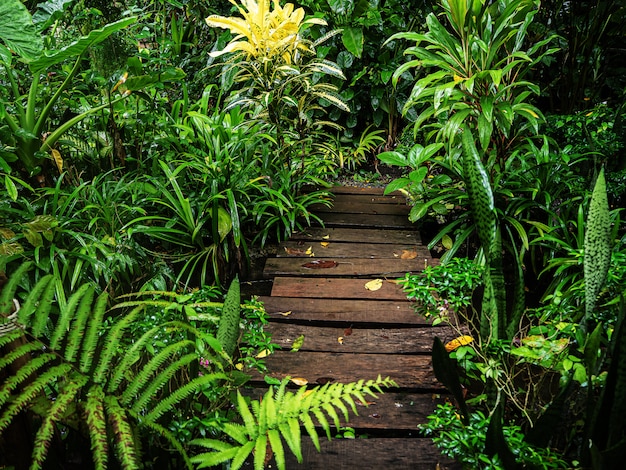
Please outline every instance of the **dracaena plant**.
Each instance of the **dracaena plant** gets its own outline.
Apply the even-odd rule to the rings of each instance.
[[[336,63],[317,57],[317,47],[338,32],[332,32],[314,41],[305,38],[306,29],[315,24],[326,24],[324,20],[317,18],[304,19],[304,10],[288,3],[283,7],[275,0],[270,10],[270,0],[242,0],[241,6],[231,0],[237,7],[243,18],[211,16],[205,19],[209,26],[228,29],[237,36],[223,49],[210,54],[215,57],[231,52],[236,53],[229,59],[226,70],[234,71],[234,81],[242,85],[231,96],[228,106],[239,106],[252,108],[257,119],[269,126],[278,158],[290,168],[294,154],[300,155],[302,167],[306,150],[310,147],[312,136],[319,135],[321,129],[328,126],[337,127],[334,123],[322,119],[329,104],[345,111],[350,110],[338,93],[338,86],[322,80],[322,76],[344,79],[344,75]]]

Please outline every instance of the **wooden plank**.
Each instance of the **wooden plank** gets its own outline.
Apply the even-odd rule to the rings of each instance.
[[[325,240],[321,242],[312,242],[303,240],[295,241],[288,240],[280,244],[277,251],[277,257],[296,257],[307,258],[311,256],[305,253],[309,246],[314,254],[323,256],[326,258],[355,258],[378,259],[397,259],[403,256],[413,256],[416,258],[431,258],[430,251],[421,245],[413,244],[392,244],[341,242]]]
[[[304,437],[302,443],[303,462],[299,463],[289,450],[285,450],[286,469],[291,470],[381,470],[385,469],[394,470],[460,470],[461,466],[442,456],[430,438],[411,438],[407,439],[397,438],[337,439],[329,441],[325,438],[320,439],[321,454],[318,452],[308,437]],[[272,460],[267,468],[276,468],[276,463]]]
[[[394,230],[363,228],[356,229],[352,228],[328,227],[324,228],[316,227],[309,227],[305,231],[292,234],[291,240],[342,242],[394,244],[421,244],[421,238],[419,233],[415,228],[407,230]]]
[[[353,427],[361,432],[366,432],[372,430],[386,430],[390,432],[399,431],[415,431],[418,424],[427,423],[427,417],[432,414],[437,404],[442,403],[447,399],[452,400],[447,394],[404,392],[393,389],[383,389],[384,393],[376,393],[376,398],[366,395],[366,405],[356,399],[357,416],[350,410],[348,422],[346,421],[342,413],[340,413],[340,425]],[[267,392],[267,387],[243,388],[241,391],[244,396],[259,400]],[[332,428],[335,429],[334,423],[330,422]]]
[[[309,207],[311,211],[325,218],[325,214],[321,215],[321,213],[327,213],[331,212],[336,213],[354,214],[387,215],[397,215],[407,217],[411,209],[409,206],[396,204],[380,204],[369,202],[358,202],[349,200],[349,198],[335,199],[330,207],[323,204],[314,204]]]
[[[385,187],[364,187],[342,186],[336,186],[328,189],[331,193],[336,194],[344,194],[367,195],[372,195],[383,196]],[[389,195],[403,197],[403,194],[399,191],[394,191]]]
[[[308,278],[278,277],[274,279],[272,291],[272,297],[302,297],[347,299],[396,300],[402,300],[406,301],[406,295],[397,283],[390,281],[384,281],[381,288],[375,291],[366,290],[364,286],[367,281],[363,279],[319,278]]]
[[[354,227],[388,229],[409,229],[415,227],[414,223],[408,220],[407,216],[397,215],[375,214],[353,214],[331,213],[320,214],[325,227]]]
[[[406,206],[407,204],[407,200],[405,196],[401,195],[396,196],[392,195],[382,196],[378,195],[350,194],[336,193],[333,196],[334,203],[350,201],[354,203],[369,204],[388,204]]]
[[[391,378],[401,387],[411,389],[419,389],[433,391],[442,391],[442,387],[437,381],[432,370],[430,355],[409,355],[367,354],[312,352],[295,352],[278,350],[264,359],[268,369],[267,374],[280,380],[287,376],[305,378],[311,385],[326,380],[346,383],[360,380],[376,379],[378,375]],[[263,377],[255,372],[251,372],[254,381],[262,381]]]
[[[270,297],[264,296],[259,298],[264,304],[266,310],[272,320],[302,322],[338,322],[354,324],[426,325],[430,324],[429,320],[415,313],[411,303],[404,299],[399,301],[387,300],[346,300],[327,298],[322,299],[294,297]],[[283,315],[287,312],[292,312],[288,315]]]
[[[299,351],[365,353],[374,351],[381,354],[430,354],[435,335],[440,337],[444,343],[455,338],[457,335],[452,327],[394,328],[365,328],[355,325],[344,327],[326,327],[272,322],[264,328],[272,334],[272,342],[287,350],[291,349],[293,341],[300,336],[304,335],[304,342]]]
[[[370,259],[354,258],[341,258],[337,260],[326,258],[293,258],[285,257],[267,258],[264,269],[264,277],[285,276],[331,277],[341,276],[386,277],[399,278],[410,272],[414,273],[422,271],[425,267],[439,264],[439,260],[429,256],[410,260],[396,259],[379,259],[374,262]]]

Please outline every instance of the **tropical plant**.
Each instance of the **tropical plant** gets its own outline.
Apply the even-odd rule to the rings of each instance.
[[[156,326],[135,340],[129,349],[120,349],[119,344],[133,322],[143,314],[141,305],[105,327],[108,298],[105,292],[96,298],[94,286],[83,284],[62,305],[54,302],[55,280],[53,275],[45,276],[25,294],[17,289],[31,265],[27,263],[14,272],[1,292],[0,310],[3,327],[9,322],[14,329],[4,333],[0,340],[1,346],[16,345],[0,358],[0,366],[9,372],[0,389],[0,431],[4,432],[13,424],[18,413],[28,410],[41,417],[32,447],[31,468],[42,468],[51,450],[72,440],[58,441],[58,432],[82,435],[89,440],[94,468],[107,468],[111,451],[124,469],[141,468],[141,430],[162,438],[183,457],[186,467],[192,467],[183,446],[159,420],[186,399],[206,385],[230,380],[223,364],[229,364],[229,359],[216,339],[192,327],[187,322],[175,321]],[[189,367],[198,362],[200,346],[204,358],[211,357],[213,369],[181,383],[177,377]],[[172,333],[169,343],[154,355],[148,354],[146,349],[155,333],[165,327]]]
[[[192,456],[192,462],[198,464],[198,468],[208,468],[228,461],[233,470],[240,469],[250,455],[254,453],[254,469],[259,470],[265,468],[268,449],[273,455],[279,470],[285,470],[285,454],[283,439],[300,464],[302,462],[301,435],[301,425],[305,428],[317,450],[320,451],[319,438],[312,415],[331,440],[329,417],[333,421],[336,429],[340,429],[340,419],[336,409],[340,410],[347,421],[349,417],[348,407],[357,415],[356,402],[366,403],[365,395],[375,396],[374,391],[382,393],[381,387],[397,386],[390,378],[383,379],[379,376],[376,380],[362,381],[348,384],[330,383],[310,389],[303,385],[296,393],[287,390],[290,377],[283,379],[276,390],[272,385],[260,400],[252,400],[249,404],[238,390],[236,406],[244,424],[226,423],[221,430],[235,442],[231,443],[212,439],[197,439],[193,443],[212,451]]]

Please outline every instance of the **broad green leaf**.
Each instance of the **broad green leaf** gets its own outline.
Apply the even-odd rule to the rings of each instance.
[[[145,75],[130,77],[126,80],[120,88],[123,89],[127,89],[133,91],[142,89],[148,86],[160,83],[174,82],[182,80],[186,75],[182,69],[176,68],[169,68],[158,74]]]
[[[31,62],[30,67],[32,72],[36,73],[51,67],[67,59],[80,56],[91,46],[99,43],[103,41],[111,35],[129,26],[137,21],[137,17],[129,17],[106,25],[102,28],[91,31],[87,36],[84,36],[64,47],[58,50],[52,51],[46,51],[38,59]]]
[[[27,61],[31,61],[36,59],[41,55],[43,48],[42,36],[38,33],[33,23],[31,15],[21,0],[3,0],[0,3],[0,39],[8,48]]]
[[[14,201],[16,201],[18,196],[18,193],[17,188],[15,184],[9,175],[5,175],[5,187],[8,193],[10,198]]]
[[[364,36],[362,28],[347,27],[343,29],[342,37],[342,41],[347,50],[351,53],[358,58],[360,58],[363,50],[364,40]]]

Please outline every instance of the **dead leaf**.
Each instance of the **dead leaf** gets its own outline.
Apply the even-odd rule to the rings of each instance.
[[[304,251],[304,250],[293,248],[288,247],[284,247],[285,252],[289,255],[296,256],[303,256],[309,254]]]
[[[294,377],[296,378],[291,378],[291,382],[299,386],[303,386],[308,384],[308,380],[306,378]]]
[[[57,168],[60,173],[63,171],[63,159],[60,152],[56,149],[52,149],[51,152],[51,156],[54,161],[56,164]]]
[[[382,287],[383,281],[382,279],[375,279],[366,283],[364,287],[368,290],[373,291],[379,290]]]
[[[283,316],[288,316],[292,314],[292,311],[288,311],[286,312],[276,312],[279,314]]]
[[[344,338],[342,337],[338,337],[337,341],[338,341],[339,344],[343,344],[343,342]]]
[[[335,261],[331,260],[315,260],[310,262],[302,264],[302,268],[303,267],[310,269],[327,269],[336,267],[339,264]]]
[[[350,336],[352,333],[352,329],[351,327],[344,329],[344,336]]]
[[[327,248],[329,246],[329,242],[320,242],[320,244],[323,248]]]
[[[315,255],[312,250],[312,249],[311,245],[305,252],[305,254],[311,256],[309,257],[314,257]]]
[[[397,258],[398,257],[401,255],[397,254],[399,253],[393,252],[393,256]]]
[[[330,235],[326,235],[322,237],[325,241],[326,240],[330,239]]]
[[[445,344],[445,348],[447,352],[451,352],[460,347],[471,343],[472,341],[473,343],[473,339],[471,336],[467,335],[462,335],[464,336],[460,336]]]
[[[400,258],[404,260],[408,260],[415,259],[417,256],[417,252],[415,251],[406,250],[402,250],[402,255],[401,253]]]
[[[255,356],[255,358],[259,358],[260,359],[269,356],[271,353],[272,352],[268,349],[264,349]]]

